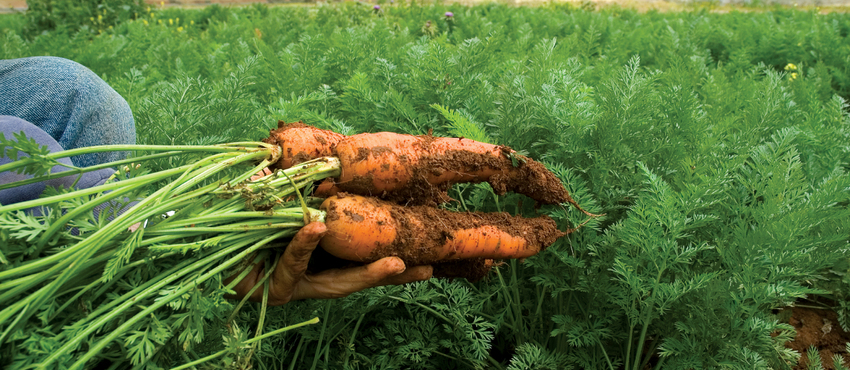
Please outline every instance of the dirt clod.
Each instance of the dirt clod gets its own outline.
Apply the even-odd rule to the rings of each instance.
[[[850,332],[845,332],[838,323],[837,315],[833,310],[793,307],[789,322],[797,331],[795,339],[786,343],[786,347],[796,350],[802,354],[795,370],[802,370],[807,369],[808,359],[807,350],[812,346],[818,349],[824,368],[828,370],[834,369],[832,357],[837,354],[844,358],[845,366],[850,365],[850,355],[846,351],[846,343],[850,342]]]

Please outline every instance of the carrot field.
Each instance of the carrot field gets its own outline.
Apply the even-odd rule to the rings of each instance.
[[[282,122],[302,122],[346,135],[379,131],[466,138],[511,148],[544,164],[565,184],[572,198],[596,219],[567,204],[539,205],[523,194],[498,195],[487,183],[453,185],[444,208],[454,211],[506,212],[531,217],[548,214],[562,231],[587,223],[535,257],[501,262],[481,281],[441,279],[371,289],[336,300],[304,300],[262,310],[259,304],[247,304],[231,322],[227,320],[236,302],[198,288],[172,311],[186,320],[152,315],[128,334],[109,342],[85,368],[171,368],[191,362],[198,368],[311,369],[850,369],[850,53],[850,15],[756,6],[721,14],[702,8],[676,12],[641,12],[615,6],[602,8],[568,4],[521,7],[492,4],[465,6],[399,0],[370,4],[353,2],[314,5],[177,8],[92,0],[94,10],[69,4],[61,14],[32,8],[29,13],[0,15],[0,59],[47,55],[65,57],[89,67],[126,99],[133,110],[140,144],[201,145],[261,140]],[[0,344],[0,368],[25,368],[64,343],[56,332],[26,325]],[[319,322],[246,344],[261,320],[264,334],[316,318]],[[152,170],[176,168],[197,157],[155,159]],[[83,350],[110,333],[107,329],[89,334],[78,349]],[[60,370],[78,360],[73,351],[53,364]],[[46,305],[31,320],[49,316],[56,305]],[[88,309],[83,294],[71,308]],[[136,284],[128,273],[118,284]]]

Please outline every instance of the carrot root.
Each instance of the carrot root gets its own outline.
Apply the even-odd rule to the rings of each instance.
[[[343,191],[359,194],[377,196],[400,203],[415,204],[443,203],[449,200],[446,191],[452,183],[489,182],[497,194],[502,194],[511,191],[526,195],[544,204],[574,203],[558,178],[541,164],[518,154],[509,148],[461,138],[437,138],[430,136],[414,136],[383,132],[372,134],[360,134],[347,137],[338,143],[335,151],[342,163],[342,173],[336,184]]]
[[[321,208],[327,212],[326,221],[329,231],[319,244],[329,253],[340,258],[354,261],[371,262],[387,256],[397,256],[410,266],[465,259],[501,259],[524,258],[535,255],[566,234],[558,230],[554,221],[548,217],[524,218],[501,213],[456,213],[425,206],[399,206],[386,201],[343,193],[325,200]]]
[[[270,136],[262,141],[266,143],[280,145],[282,152],[281,158],[272,166],[275,168],[285,169],[297,164],[305,162],[316,158],[330,156],[334,156],[334,149],[339,141],[345,138],[345,135],[339,134],[331,131],[319,129],[302,123],[303,122],[289,123],[278,121],[278,129],[270,130]]]

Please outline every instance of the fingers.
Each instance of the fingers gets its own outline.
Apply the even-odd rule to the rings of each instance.
[[[304,276],[311,255],[317,246],[320,240],[327,230],[325,224],[320,222],[312,222],[301,229],[294,237],[287,247],[271,277],[270,294],[270,304],[276,305],[285,303],[289,301],[296,285],[301,281]]]
[[[396,257],[387,257],[367,265],[352,268],[328,270],[318,274],[306,276],[297,284],[292,300],[312,298],[316,299],[339,298],[344,297],[352,293],[378,286],[403,284],[416,281],[425,280],[431,277],[432,271],[431,266],[418,266],[410,269],[406,269],[403,261]]]
[[[268,168],[264,168],[264,169],[258,172],[254,175],[250,177],[250,181],[255,181],[263,177],[271,174],[273,172]]]

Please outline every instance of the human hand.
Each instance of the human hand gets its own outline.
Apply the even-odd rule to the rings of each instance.
[[[396,257],[387,257],[363,266],[348,268],[326,270],[316,274],[306,274],[309,258],[328,229],[322,222],[313,222],[302,228],[294,237],[280,259],[269,280],[269,305],[282,305],[291,301],[306,299],[321,299],[340,298],[362,290],[378,286],[397,285],[430,279],[433,270],[431,266],[419,266],[407,268],[402,260]],[[258,263],[247,276],[232,289],[236,292],[235,298],[244,297],[250,290],[265,274],[263,263]],[[249,299],[256,301],[262,301],[263,289],[257,289]]]

